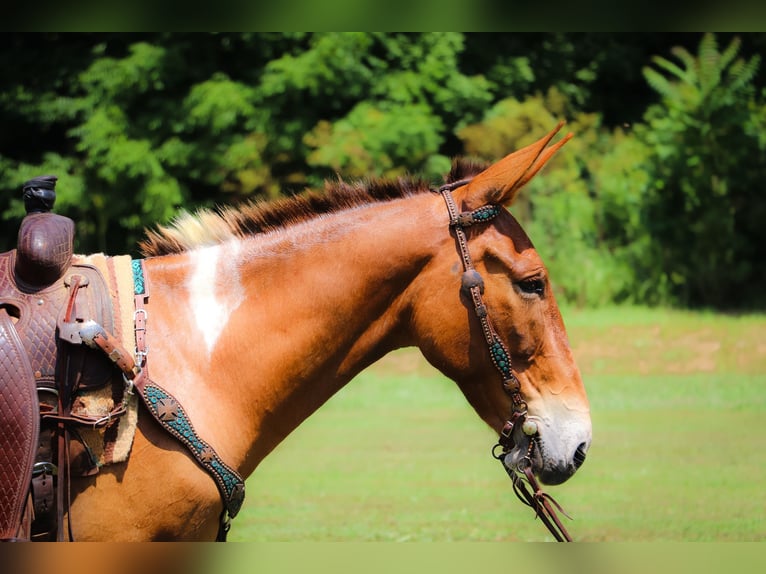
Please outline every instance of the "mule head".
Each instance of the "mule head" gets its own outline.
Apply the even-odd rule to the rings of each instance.
[[[483,277],[483,301],[494,329],[509,351],[513,372],[520,385],[520,394],[527,406],[526,430],[538,429],[526,435],[519,423],[511,432],[513,446],[504,458],[507,465],[516,467],[527,455],[532,440],[531,466],[543,483],[556,484],[566,481],[583,462],[591,441],[591,424],[589,406],[581,376],[573,356],[545,266],[528,237],[507,209],[500,209],[494,220],[465,227],[467,249],[477,272]],[[492,362],[480,319],[476,315],[470,293],[460,284],[464,270],[454,234],[450,238],[444,225],[444,244],[423,271],[424,288],[429,290],[428,302],[414,310],[413,314],[419,346],[429,362],[455,381],[478,414],[500,434],[514,406],[510,394],[504,390],[500,373]],[[508,156],[474,176],[468,183],[454,189],[452,196],[459,211],[469,211],[489,205],[510,206],[519,191],[569,138],[548,146],[560,126],[537,142]],[[447,212],[443,200],[440,208]]]

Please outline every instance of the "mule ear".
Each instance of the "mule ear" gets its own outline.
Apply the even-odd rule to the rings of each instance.
[[[561,121],[555,129],[536,142],[512,153],[480,173],[465,187],[463,201],[466,208],[474,209],[490,203],[508,205],[513,202],[518,192],[573,135],[569,134],[553,145],[547,146],[565,123]]]

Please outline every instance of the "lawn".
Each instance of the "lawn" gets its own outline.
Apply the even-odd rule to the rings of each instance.
[[[574,539],[582,541],[753,541],[766,539],[764,476],[766,468],[766,315],[739,316],[630,308],[588,311],[564,310],[564,319],[591,401],[594,441],[585,465],[568,483],[547,489],[575,519],[565,522]],[[553,539],[513,493],[507,475],[489,453],[495,438],[470,408],[455,385],[426,364],[416,350],[406,349],[393,353],[364,372],[288,437],[248,479],[245,506],[233,523],[230,541],[544,541]]]

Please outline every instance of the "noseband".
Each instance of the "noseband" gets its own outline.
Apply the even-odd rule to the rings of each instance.
[[[502,429],[497,443],[492,450],[492,456],[501,462],[512,481],[515,493],[522,502],[535,510],[536,514],[558,541],[573,541],[551,506],[566,514],[558,503],[541,490],[532,470],[532,454],[539,436],[536,423],[527,419],[527,405],[522,397],[520,384],[513,371],[510,352],[499,336],[488,315],[487,308],[483,301],[484,284],[483,279],[474,266],[469,252],[465,228],[490,221],[502,212],[502,206],[490,204],[468,212],[460,212],[452,195],[452,191],[470,182],[470,178],[442,185],[438,191],[444,199],[448,210],[450,221],[449,225],[455,236],[464,271],[461,282],[461,291],[472,300],[475,315],[480,322],[491,360],[501,377],[502,387],[512,402],[512,412]],[[521,425],[522,430],[529,438],[527,453],[515,469],[506,464],[505,459],[514,447],[513,430],[517,425]]]

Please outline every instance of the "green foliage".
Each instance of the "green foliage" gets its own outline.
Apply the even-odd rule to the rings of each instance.
[[[75,99],[78,106],[77,123],[68,132],[81,158],[79,168],[89,190],[77,207],[76,220],[91,224],[77,230],[80,240],[87,240],[98,249],[105,251],[110,247],[109,235],[116,230],[111,225],[114,221],[133,238],[138,236],[146,219],[163,221],[171,217],[182,200],[181,189],[173,177],[168,173],[156,148],[156,130],[144,129],[150,120],[137,109],[164,89],[163,74],[164,49],[142,43],[131,45],[128,56],[121,58],[98,58],[80,76],[80,87],[84,94]]]
[[[648,82],[662,97],[661,102],[649,107],[645,116],[646,125],[637,128],[637,135],[653,151],[646,164],[653,182],[647,193],[643,223],[656,243],[648,270],[657,281],[667,284],[673,300],[686,305],[733,306],[763,298],[764,260],[759,247],[766,244],[766,233],[763,225],[766,209],[760,190],[766,174],[766,158],[763,153],[764,100],[757,98],[753,83],[760,61],[759,55],[736,59],[741,43],[736,38],[720,53],[714,34],[706,34],[701,41],[696,56],[681,48],[673,50],[679,64],[661,57],[654,58],[655,68],[647,67],[644,72]]]
[[[409,104],[392,109],[388,106],[379,108],[364,102],[357,106],[344,118],[332,124],[322,120],[305,138],[305,142],[313,150],[307,157],[308,165],[329,167],[348,178],[363,178],[369,176],[391,176],[401,175],[410,167],[422,174],[428,160],[437,153],[441,142],[440,134],[444,128],[440,118],[431,114],[427,106]],[[449,169],[449,159],[445,168]]]
[[[560,300],[582,306],[596,306],[618,301],[645,301],[635,293],[635,283],[641,280],[635,273],[634,256],[638,245],[646,240],[639,220],[643,193],[649,182],[638,161],[646,153],[641,144],[618,130],[613,133],[604,130],[597,115],[580,113],[569,122],[565,129],[577,134],[520,195],[511,210],[528,233],[549,269],[554,287]],[[459,132],[467,151],[487,161],[529,144],[557,123],[569,106],[567,98],[556,89],[551,89],[545,96],[537,95],[521,102],[514,99],[503,100],[489,110],[483,122],[466,127]]]
[[[19,190],[26,179],[51,172],[59,177],[57,210],[77,221],[77,250],[133,254],[144,227],[169,220],[181,207],[189,210],[299,192],[330,177],[349,179],[415,173],[439,183],[453,156],[469,155],[493,161],[541,136],[563,118],[576,136],[530,185],[513,209],[547,262],[560,299],[585,307],[620,301],[727,306],[764,304],[765,264],[757,246],[763,245],[766,202],[760,194],[766,159],[766,85],[758,71],[766,35],[571,33],[498,34],[426,33],[144,33],[138,34],[6,34],[0,41],[0,122],[0,178],[7,192],[0,195],[1,249],[12,248],[23,211]]]
[[[489,109],[480,123],[472,124],[458,130],[457,134],[462,139],[466,154],[489,161],[494,161],[514,150],[529,144],[540,137],[540,134],[550,130],[564,114],[563,96],[556,90],[552,88],[545,98],[539,95],[521,101],[511,98],[504,99],[498,102]]]
[[[651,149],[630,133],[618,128],[602,140],[602,146],[592,154],[588,154],[588,169],[592,178],[592,193],[598,206],[597,222],[600,242],[608,261],[604,267],[614,272],[610,278],[615,288],[609,292],[609,301],[654,304],[667,303],[667,286],[657,280],[647,267],[651,265],[652,258],[646,255],[657,247],[644,223],[644,205],[651,182],[650,176],[645,166]]]
[[[460,72],[458,55],[463,48],[462,34],[323,34],[312,37],[309,49],[297,56],[287,55],[267,65],[262,92],[268,100],[275,99],[285,105],[301,105],[310,100],[312,108],[307,117],[316,120],[312,125],[287,122],[286,133],[301,133],[300,144],[288,138],[279,147],[279,153],[292,156],[297,148],[305,154],[305,162],[315,173],[307,180],[316,186],[323,177],[336,174],[353,178],[374,175],[396,175],[410,170],[433,178],[448,169],[449,161],[441,151],[448,128],[479,114],[491,97],[488,83],[481,76],[469,77]]]
[[[191,86],[183,101],[174,136],[165,142],[169,161],[177,161],[178,167],[186,169],[189,177],[228,195],[228,201],[249,196],[260,191],[270,196],[278,194],[278,185],[274,182],[265,152],[269,141],[265,127],[268,123],[265,115],[257,106],[258,95],[255,89],[241,82],[233,81],[223,73],[215,73],[211,78]]]
[[[741,42],[736,38],[720,53],[714,35],[703,35],[695,56],[681,46],[671,50],[678,62],[655,56],[654,66],[643,69],[647,83],[661,95],[661,101],[646,108],[645,122],[630,129],[605,129],[598,115],[576,112],[568,98],[556,89],[523,100],[509,99],[497,102],[480,122],[457,131],[467,152],[491,160],[531,142],[565,114],[572,118],[567,127],[577,135],[523,193],[513,209],[548,264],[555,288],[564,301],[587,307],[623,301],[656,304],[676,304],[725,308],[763,304],[764,258],[757,246],[766,244],[766,232],[762,224],[766,215],[766,203],[758,194],[766,173],[764,128],[766,116],[763,94],[758,97],[753,87],[760,57],[737,58]]]
[[[619,130],[612,134],[603,130],[598,117],[591,114],[581,114],[569,124],[577,136],[567,144],[567,153],[562,153],[548,169],[531,182],[528,190],[531,206],[530,220],[526,228],[542,256],[546,257],[553,283],[565,301],[581,306],[594,306],[634,300],[633,287],[637,278],[630,257],[629,248],[641,235],[641,228],[628,226],[641,193],[640,181],[629,179],[635,170],[633,162],[626,162],[625,154],[619,142],[625,138]],[[610,186],[618,181],[621,187]]]

